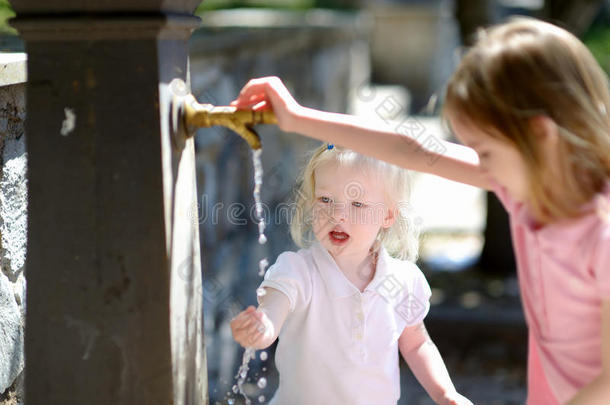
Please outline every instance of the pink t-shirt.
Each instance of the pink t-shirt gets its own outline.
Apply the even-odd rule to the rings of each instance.
[[[603,191],[585,208],[594,210],[580,218],[564,220],[536,229],[525,205],[512,199],[503,187],[495,182],[494,191],[509,213],[513,244],[516,256],[521,296],[529,331],[528,382],[528,405],[550,405],[565,404],[582,388],[598,376],[602,372],[601,337],[601,316],[602,300],[610,300],[610,180]]]

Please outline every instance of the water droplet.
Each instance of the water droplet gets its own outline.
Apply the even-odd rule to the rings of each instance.
[[[265,295],[266,293],[266,292],[265,288],[261,287],[256,290],[257,296],[259,296],[260,297]]]
[[[265,272],[266,267],[269,265],[267,258],[263,258],[259,263],[259,276],[263,276]]]
[[[260,397],[259,395],[258,401],[261,403],[265,401],[265,397],[266,396],[262,395]]]
[[[262,234],[260,235],[258,240],[259,244],[265,244],[267,241],[267,239],[264,234]]]
[[[233,398],[229,398],[227,401],[229,405],[233,405],[234,404],[234,400]]]
[[[268,355],[266,351],[262,351],[260,354],[260,360],[262,361],[266,361],[268,357]]]
[[[265,377],[262,377],[258,380],[257,385],[260,389],[264,389],[266,387],[267,381]]]
[[[264,366],[262,369],[263,372],[267,370],[266,366],[265,368]]]
[[[232,390],[235,394],[236,393],[238,392],[238,388],[237,385],[233,385]]]
[[[243,370],[240,374],[241,379],[242,378],[246,378],[247,374],[247,370]]]

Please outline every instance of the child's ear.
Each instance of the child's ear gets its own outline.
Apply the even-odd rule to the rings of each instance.
[[[396,218],[396,209],[394,208],[389,208],[387,211],[385,218],[384,216],[382,227],[387,228],[391,227],[394,223]]]
[[[544,115],[538,115],[530,119],[529,123],[533,131],[536,135],[538,137],[538,141],[542,142],[543,146],[547,146],[556,145],[559,139],[559,132],[558,127],[555,121],[549,117]]]

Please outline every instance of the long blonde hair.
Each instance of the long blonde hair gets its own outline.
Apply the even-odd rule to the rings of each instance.
[[[410,189],[411,185],[409,172],[402,168],[355,152],[335,145],[332,149],[328,149],[325,143],[310,153],[308,161],[302,170],[294,191],[293,201],[295,208],[292,212],[290,227],[291,236],[296,245],[302,248],[308,247],[316,240],[312,228],[313,210],[315,199],[315,171],[318,167],[331,162],[336,163],[341,167],[353,167],[381,182],[384,186],[386,200],[389,206],[396,209],[395,222],[388,228],[381,228],[376,238],[372,248],[375,253],[383,245],[391,256],[404,260],[416,261],[418,253],[419,232],[413,217],[414,213],[410,204]]]
[[[528,206],[540,222],[549,223],[563,218],[576,217],[582,214],[582,206],[602,190],[610,175],[610,95],[608,87],[608,78],[584,44],[567,31],[554,25],[530,18],[519,17],[509,22],[480,31],[475,45],[466,53],[447,86],[443,114],[445,121],[448,112],[458,113],[493,136],[505,140],[517,148],[527,165],[529,188]],[[537,116],[550,117],[558,126],[561,178],[551,180],[547,173],[548,167],[533,131],[531,119]],[[553,187],[558,193],[551,193],[549,187]]]

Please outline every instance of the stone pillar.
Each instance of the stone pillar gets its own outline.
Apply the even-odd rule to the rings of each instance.
[[[27,276],[26,367],[25,398],[27,404],[207,404],[207,381],[202,321],[201,278],[197,222],[191,214],[196,202],[193,140],[180,150],[173,149],[169,131],[170,81],[175,78],[187,79],[187,39],[199,20],[191,15],[200,0],[106,0],[102,2],[85,2],[74,0],[12,0],[17,16],[12,22],[24,40],[28,59],[27,114],[26,122],[29,188]]]

